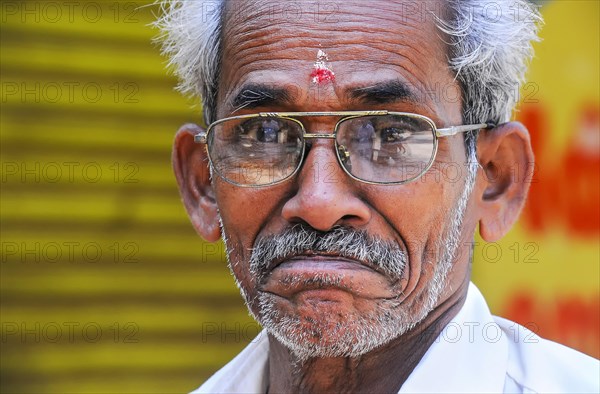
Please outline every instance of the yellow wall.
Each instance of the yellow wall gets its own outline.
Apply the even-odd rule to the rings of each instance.
[[[522,102],[516,117],[527,125],[530,131],[536,157],[536,169],[528,202],[517,226],[498,245],[481,245],[475,254],[474,281],[482,287],[494,313],[515,319],[545,336],[574,347],[596,357],[600,357],[600,309],[599,305],[600,255],[598,240],[600,233],[599,207],[600,203],[599,163],[600,141],[599,119],[600,89],[600,1],[552,1],[542,8],[545,24],[541,32],[542,42],[535,44],[536,57],[531,65],[527,83],[522,90]]]
[[[183,392],[199,385],[208,375],[239,351],[256,330],[225,267],[221,247],[206,246],[194,232],[181,205],[170,166],[170,149],[175,130],[186,121],[199,121],[199,111],[172,89],[176,80],[166,77],[164,61],[149,40],[157,33],[148,26],[157,7],[136,8],[144,2],[76,2],[28,1],[2,3],[2,100],[0,117],[2,168],[1,218],[2,241],[1,284],[2,351],[0,384],[3,392]],[[241,334],[214,334],[217,327],[236,332],[236,324],[244,329]]]

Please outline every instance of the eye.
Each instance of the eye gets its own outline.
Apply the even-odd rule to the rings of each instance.
[[[404,160],[411,150],[410,146],[410,142],[416,128],[411,119],[404,119],[395,117],[387,119],[385,118],[376,124],[377,129],[376,136],[373,146],[372,161],[388,166],[396,166],[400,162]]]
[[[289,128],[285,121],[271,118],[267,118],[265,119],[251,119],[238,126],[238,131],[242,139],[249,139],[256,142],[267,143],[280,143],[287,142]]]
[[[277,121],[270,119],[272,120],[264,120],[258,128],[257,131],[257,139],[262,142],[277,142],[278,133],[280,132],[281,128]]]
[[[382,144],[389,144],[400,143],[410,139],[413,134],[419,129],[419,125],[411,118],[394,116],[395,117],[387,117],[381,118],[379,122],[376,124],[378,137],[381,139]]]

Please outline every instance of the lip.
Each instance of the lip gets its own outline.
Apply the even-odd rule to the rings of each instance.
[[[279,267],[282,268],[290,268],[293,266],[298,267],[315,268],[329,271],[342,269],[351,270],[364,269],[377,272],[377,273],[384,274],[379,268],[368,262],[340,255],[336,253],[318,252],[307,251],[300,254],[292,255],[273,262],[269,267],[269,271],[272,271]]]
[[[344,257],[335,254],[307,253],[291,256],[275,263],[262,285],[260,290],[289,299],[296,299],[296,297],[313,297],[321,300],[326,299],[341,299],[341,294],[354,294],[363,298],[380,298],[393,296],[387,287],[380,287],[386,281],[382,278],[383,274],[366,263],[355,259]]]

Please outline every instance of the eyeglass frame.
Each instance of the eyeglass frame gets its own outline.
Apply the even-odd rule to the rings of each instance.
[[[334,140],[336,156],[338,163],[345,173],[353,179],[360,182],[373,185],[403,185],[417,180],[429,170],[435,161],[438,148],[438,139],[466,132],[484,129],[490,129],[497,126],[491,122],[476,124],[451,126],[438,129],[433,120],[426,116],[412,113],[381,110],[372,110],[370,111],[333,111],[311,112],[264,112],[226,117],[211,123],[206,130],[194,135],[194,142],[208,145],[206,149],[210,164],[221,178],[227,182],[236,186],[248,188],[257,188],[277,185],[295,176],[305,161],[306,140],[321,138]],[[423,120],[432,127],[434,138],[434,146],[431,158],[426,166],[417,177],[397,182],[377,182],[369,181],[356,177],[347,170],[341,161],[338,143],[336,139],[339,125],[347,120],[367,116],[383,116],[385,115],[393,115],[406,116]],[[299,162],[293,172],[280,180],[270,183],[257,185],[249,184],[240,184],[232,181],[221,175],[213,164],[208,143],[209,133],[218,125],[228,121],[241,119],[264,118],[273,117],[293,121],[301,127],[303,143]],[[308,133],[304,124],[296,117],[319,117],[321,116],[341,116],[334,126],[333,133]]]

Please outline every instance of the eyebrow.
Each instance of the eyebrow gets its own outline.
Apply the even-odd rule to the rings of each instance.
[[[242,109],[251,109],[261,107],[267,107],[289,103],[291,99],[290,95],[286,89],[280,88],[265,84],[258,84],[254,83],[243,86],[231,101],[231,105],[235,111]]]
[[[415,92],[405,83],[399,80],[395,79],[377,83],[373,85],[348,89],[347,96],[354,100],[358,100],[368,104],[383,104],[401,101],[410,101],[414,102],[418,101]]]
[[[347,97],[353,100],[357,100],[367,104],[381,104],[392,103],[402,101],[410,101],[414,102],[418,101],[415,92],[405,83],[397,79],[393,79],[366,86],[350,88],[346,92]],[[233,112],[243,109],[251,109],[263,107],[267,107],[280,106],[292,103],[292,98],[287,89],[282,88],[267,84],[256,83],[252,83],[243,86],[233,98],[231,101],[231,105]]]

